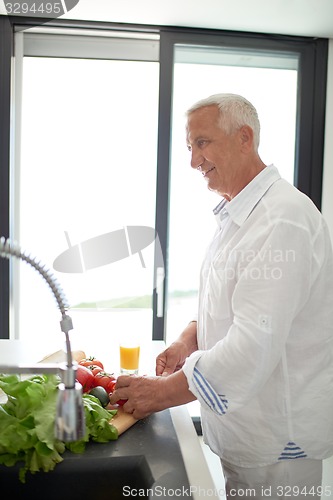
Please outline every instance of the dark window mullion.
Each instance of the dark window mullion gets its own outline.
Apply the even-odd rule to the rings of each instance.
[[[12,28],[7,16],[1,16],[0,19],[0,236],[9,237],[9,196],[10,188],[9,184],[10,152],[10,122],[11,82],[11,62],[13,46],[13,37]],[[9,339],[9,261],[0,257],[0,338]]]
[[[311,190],[309,195],[320,210],[321,208],[322,199],[323,177],[324,155],[325,131],[326,103],[327,71],[328,57],[328,40],[321,40],[317,42],[316,61],[314,78],[315,80],[315,85],[313,99],[314,114],[312,134],[313,140],[312,162],[311,175]]]
[[[165,278],[163,284],[163,317],[157,317],[157,294],[156,287],[154,287],[153,300],[153,340],[165,340],[166,322],[166,304],[168,272],[168,255],[167,251],[168,245],[169,180],[170,158],[171,120],[172,98],[173,64],[173,44],[168,37],[161,33],[160,42],[160,65],[159,98],[158,139],[157,166],[156,201],[156,214],[155,225],[159,238],[164,260],[164,268]],[[156,260],[157,252],[155,252],[155,275],[154,280],[156,285],[156,268],[159,264]]]
[[[295,167],[295,183],[296,187],[309,196],[319,209],[321,208],[323,161],[325,124],[326,89],[327,67],[327,59],[328,45],[326,40],[318,40],[312,43],[308,43],[303,49],[300,54],[298,109],[296,154]]]

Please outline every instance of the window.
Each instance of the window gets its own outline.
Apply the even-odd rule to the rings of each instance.
[[[221,91],[241,93],[256,105],[262,125],[260,153],[264,162],[276,164],[284,177],[312,198],[319,208],[321,203],[321,181],[316,173],[319,165],[322,171],[324,120],[317,121],[319,108],[325,104],[321,101],[325,93],[323,87],[326,77],[327,41],[321,40],[316,47],[325,59],[316,58],[313,43],[309,39],[291,38],[283,40],[276,37],[204,30],[172,30],[161,33],[161,72],[160,87],[163,100],[159,107],[165,112],[159,128],[159,161],[158,186],[163,182],[169,185],[170,198],[161,197],[158,213],[157,227],[168,226],[168,243],[166,320],[163,324],[168,343],[175,337],[193,315],[196,305],[196,292],[198,284],[198,275],[202,255],[215,227],[211,212],[217,201],[216,196],[206,191],[201,181],[189,167],[188,153],[185,147],[181,150],[181,141],[185,142],[184,123],[184,113],[190,104],[201,98]],[[307,107],[307,99],[312,99],[313,108]],[[321,137],[319,143],[315,139],[314,133]],[[164,213],[169,213],[167,222]],[[317,70],[323,75],[319,79]]]
[[[257,109],[261,125],[261,137],[259,153],[265,164],[274,163],[279,169],[281,176],[294,183],[296,132],[298,69],[298,55],[273,53],[266,51],[234,50],[223,47],[176,44],[174,50],[171,141],[169,245],[169,278],[166,340],[169,344],[193,316],[196,310],[196,299],[200,266],[207,245],[215,231],[216,225],[212,211],[221,199],[217,194],[208,191],[204,182],[199,174],[189,167],[189,154],[184,146],[185,138],[184,110],[203,97],[222,92],[229,92],[241,94],[251,101]]]
[[[108,331],[112,340],[131,328],[139,330],[142,337],[152,339],[152,295],[154,275],[156,171],[159,64],[155,57],[159,37],[138,39],[116,37],[89,39],[89,59],[83,50],[82,37],[67,37],[43,34],[27,34],[17,33],[16,44],[23,43],[22,80],[22,96],[18,120],[22,138],[18,148],[20,178],[13,208],[15,239],[43,260],[56,275],[67,296],[76,333],[82,345],[86,337]],[[39,280],[31,294],[32,269],[23,262],[15,262],[13,268],[19,284],[15,298],[20,307],[15,319],[16,337],[38,341],[48,323],[55,341],[59,336],[53,297],[45,291],[45,284]],[[70,255],[78,249],[82,255],[82,268],[77,269],[79,261],[69,262]],[[37,298],[39,323],[31,330],[31,313],[36,307]],[[93,249],[93,263],[84,252],[88,244]],[[141,248],[135,247],[142,240]]]
[[[143,336],[170,341],[189,318],[195,303],[196,276],[201,255],[213,224],[210,213],[216,202],[189,167],[183,127],[183,113],[192,102],[211,93],[223,91],[242,93],[257,105],[262,125],[261,154],[264,161],[277,163],[284,176],[312,198],[320,209],[324,123],[327,40],[203,30],[136,26],[122,27],[104,24],[57,21],[49,22],[47,26],[30,30],[33,20],[20,19],[13,45],[16,21],[10,26],[6,17],[0,15],[1,57],[0,130],[1,135],[0,162],[0,234],[16,240],[52,268],[57,257],[78,244],[108,234],[114,236],[121,233],[128,256],[108,265],[100,265],[84,273],[55,272],[73,308],[74,326],[89,333],[103,330],[111,335],[119,335],[119,328],[142,328]],[[36,338],[54,328],[54,338],[59,337],[57,312],[52,295],[45,292],[45,284],[34,278],[28,266],[0,259],[0,337],[32,335]],[[202,205],[200,233],[205,232],[195,255],[188,251],[187,236],[196,232],[186,229],[195,201],[200,195]],[[130,227],[147,227],[157,231],[157,237],[143,248],[132,252]],[[274,129],[279,112],[286,121]],[[186,183],[186,205],[182,200]],[[32,313],[43,319],[32,321]],[[200,83],[197,75],[207,76]]]

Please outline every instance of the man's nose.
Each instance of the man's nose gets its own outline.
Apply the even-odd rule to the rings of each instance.
[[[197,169],[201,166],[204,161],[204,159],[200,151],[196,151],[195,149],[192,149],[191,154],[191,166],[192,168]]]

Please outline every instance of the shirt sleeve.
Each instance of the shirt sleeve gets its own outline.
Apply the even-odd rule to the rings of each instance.
[[[202,404],[207,406],[214,412],[222,416],[227,411],[235,411],[252,399],[269,379],[282,357],[293,320],[305,306],[309,298],[311,285],[319,273],[320,259],[314,253],[314,247],[308,229],[288,223],[280,222],[271,229],[269,233],[257,240],[257,250],[248,261],[240,254],[237,258],[233,255],[231,264],[238,273],[233,289],[231,301],[233,320],[227,334],[210,349],[194,353],[186,360],[183,369],[191,390]],[[232,286],[222,280],[226,273],[221,272],[220,286]]]

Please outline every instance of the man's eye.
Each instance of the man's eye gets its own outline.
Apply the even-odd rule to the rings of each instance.
[[[199,147],[203,147],[206,143],[208,141],[204,140],[200,140],[197,142],[198,146]]]

